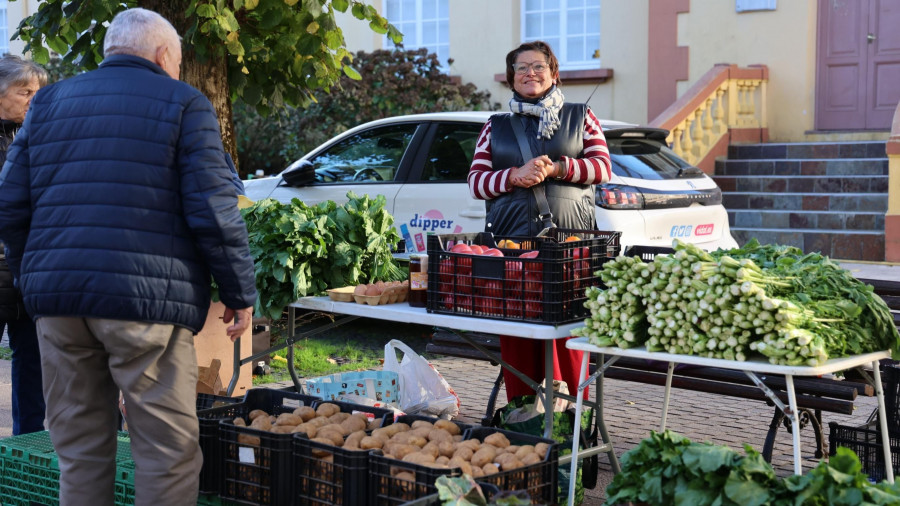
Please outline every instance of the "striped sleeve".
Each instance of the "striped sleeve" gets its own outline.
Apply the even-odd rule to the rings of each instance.
[[[609,152],[605,137],[599,122],[589,107],[585,116],[583,146],[583,158],[562,157],[562,161],[566,164],[567,173],[563,180],[583,184],[601,184],[609,181],[611,177],[611,164]]]
[[[475,152],[467,179],[472,198],[484,200],[490,200],[510,191],[509,175],[511,168],[495,171],[492,164],[491,145],[491,122],[489,119],[482,129],[476,144]]]

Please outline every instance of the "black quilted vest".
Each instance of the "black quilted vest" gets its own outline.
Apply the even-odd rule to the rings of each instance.
[[[563,156],[578,158],[582,156],[583,144],[583,134],[586,109],[585,104],[564,104],[560,112],[561,125],[550,140],[537,138],[539,118],[525,115],[499,114],[491,117],[491,142],[492,164],[495,170],[524,165],[524,160],[510,122],[523,120],[523,127],[534,157],[545,153],[551,160],[557,161]],[[485,230],[491,232],[496,236],[534,236],[543,229],[533,191],[529,188],[514,187],[512,191],[486,201],[487,216]],[[562,228],[594,230],[596,227],[594,185],[577,184],[547,178],[543,184],[555,226]]]

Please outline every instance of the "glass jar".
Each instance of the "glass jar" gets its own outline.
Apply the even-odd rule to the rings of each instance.
[[[428,265],[428,255],[422,254],[410,254],[409,271],[409,291],[408,302],[411,307],[426,307],[428,279],[427,269]]]

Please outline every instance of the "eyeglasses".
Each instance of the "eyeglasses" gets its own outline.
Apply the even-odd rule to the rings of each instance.
[[[526,63],[516,63],[512,65],[512,68],[516,74],[523,75],[528,73],[529,68],[533,70],[537,74],[541,73],[549,69],[549,65],[547,63],[538,61],[540,62]]]

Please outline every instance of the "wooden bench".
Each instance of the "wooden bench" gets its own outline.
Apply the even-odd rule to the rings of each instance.
[[[852,414],[857,396],[874,396],[874,388],[868,384],[856,381],[806,377],[794,379],[801,429],[812,424],[817,443],[816,458],[822,458],[826,453],[822,421],[822,411],[844,414]],[[718,368],[694,366],[677,366],[672,379],[672,387],[755,400],[765,401],[770,405],[775,406],[756,385],[742,372]],[[666,363],[620,357],[618,361],[605,372],[605,378],[665,386],[667,368]],[[446,330],[437,330],[426,348],[427,353],[479,360],[491,360],[460,337]],[[782,424],[790,430],[790,423],[781,410],[776,407],[762,452],[765,459],[770,461],[777,431]],[[759,375],[760,379],[787,404],[787,396],[784,377],[775,375]],[[499,336],[469,332],[467,336],[486,349],[500,355]],[[497,396],[503,383],[502,370],[496,380],[481,424],[489,425],[493,417]]]

